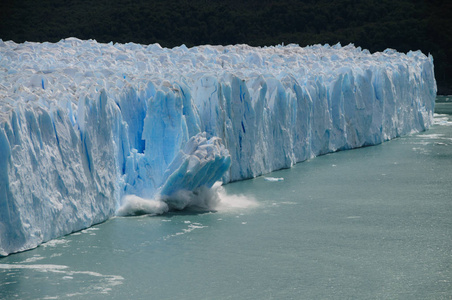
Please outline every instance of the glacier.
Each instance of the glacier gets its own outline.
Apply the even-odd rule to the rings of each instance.
[[[56,43],[18,43],[0,40],[0,256],[33,248],[51,239],[86,228],[114,216],[141,213],[163,213],[169,210],[209,206],[202,198],[218,180],[225,183],[259,176],[326,153],[378,144],[405,134],[426,130],[432,124],[436,87],[433,58],[416,50],[403,54],[391,49],[373,54],[351,44],[346,46],[335,45],[251,47],[247,45],[162,48],[158,43],[151,45],[108,43],[68,38]]]

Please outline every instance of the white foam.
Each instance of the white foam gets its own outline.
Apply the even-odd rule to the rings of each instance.
[[[21,262],[19,263],[28,263],[35,262],[46,258],[44,257],[39,255],[35,255],[32,257],[28,258]]]
[[[117,216],[159,215],[169,211],[169,206],[166,202],[170,203],[172,209],[188,209],[198,211],[221,211],[233,209],[243,209],[257,207],[259,203],[252,197],[240,194],[229,195],[219,181],[213,187],[209,189],[204,187],[194,190],[196,191],[181,190],[175,193],[170,197],[166,196],[155,199],[146,199],[133,195],[127,195],[122,199],[123,205],[117,210]],[[188,224],[191,221],[184,221]],[[172,220],[162,220],[168,222]]]
[[[241,209],[245,209],[254,208],[260,205],[259,204],[254,197],[241,194],[228,194],[224,188],[221,185],[220,187],[216,187],[216,191],[218,194],[220,200],[215,209],[219,211],[223,211]]]
[[[193,210],[214,210],[220,201],[219,196],[215,188],[208,188],[203,186],[192,191],[186,190],[180,190],[170,196],[163,196],[162,199],[164,201],[173,209],[180,210],[187,208]]]
[[[133,216],[149,214],[150,215],[157,215],[162,214],[168,211],[168,206],[165,202],[157,200],[150,199],[146,199],[139,197],[135,195],[125,195],[122,200],[123,205],[118,209],[117,214],[119,216]]]
[[[63,265],[47,264],[0,264],[0,269],[9,270],[15,270],[22,269],[33,270],[38,272],[47,273],[61,274],[63,279],[72,279],[76,277],[84,276],[88,276],[98,278],[95,284],[88,286],[83,287],[83,291],[74,294],[81,295],[87,295],[91,293],[98,293],[105,294],[111,291],[113,287],[122,284],[124,279],[122,276],[114,275],[104,275],[100,273],[91,271],[74,271],[70,270],[68,266]],[[65,296],[70,296],[74,293],[69,293]]]
[[[187,228],[182,229],[182,231],[169,235],[166,236],[162,239],[166,240],[170,238],[183,235],[191,232],[197,229],[201,229],[209,227],[200,223],[190,223]],[[186,221],[183,223],[187,224]]]
[[[58,272],[56,271],[67,269],[68,267],[63,265],[43,264],[29,264],[31,265],[25,264],[0,264],[0,269],[6,269],[10,270],[17,269],[31,269],[40,271],[45,272],[49,271]]]
[[[268,181],[273,182],[283,181],[285,179],[281,177],[282,178],[272,177],[264,177],[264,180]]]

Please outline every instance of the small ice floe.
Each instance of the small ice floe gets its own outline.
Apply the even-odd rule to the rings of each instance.
[[[282,178],[272,177],[264,177],[264,180],[272,182],[282,181],[285,179],[281,177]]]

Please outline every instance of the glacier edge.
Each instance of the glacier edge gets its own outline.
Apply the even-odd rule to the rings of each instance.
[[[192,191],[211,187],[217,181],[229,182],[258,176],[325,153],[377,144],[402,135],[425,130],[432,124],[436,85],[433,69],[433,58],[418,51],[404,54],[391,50],[373,54],[354,46],[314,46],[302,48],[295,45],[255,48],[246,45],[163,48],[156,45],[106,44],[69,38],[54,44],[0,42],[0,255],[27,250],[53,238],[89,227],[114,215],[125,198],[142,199],[163,199],[169,208],[181,209],[191,204],[172,196],[183,190]],[[155,205],[158,211],[166,211],[165,205]]]

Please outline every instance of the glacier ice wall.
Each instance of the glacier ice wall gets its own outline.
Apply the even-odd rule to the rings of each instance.
[[[165,203],[144,205],[160,210],[179,209],[192,205],[190,198],[176,197],[181,190],[195,192],[210,188],[217,180],[228,182],[258,176],[325,153],[375,144],[406,134],[427,129],[432,123],[436,85],[433,69],[433,58],[418,51],[402,54],[390,49],[374,54],[355,46],[314,46],[303,48],[296,45],[256,48],[245,45],[162,48],[157,44],[147,46],[135,44],[106,44],[69,38],[56,43],[17,43],[0,41],[0,256],[32,248],[47,240],[88,227],[113,216],[126,199],[162,199]]]

